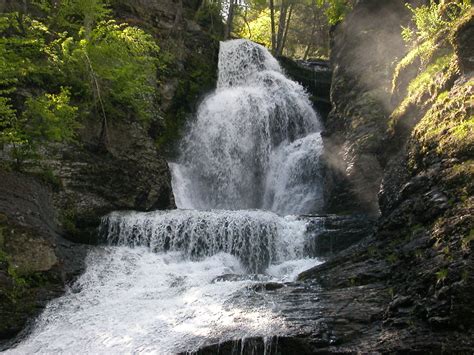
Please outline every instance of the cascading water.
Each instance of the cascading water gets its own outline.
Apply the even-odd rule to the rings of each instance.
[[[192,123],[182,145],[182,153],[178,162],[171,165],[173,176],[173,187],[179,208],[202,209],[216,208],[233,210],[255,208],[274,211],[279,214],[302,214],[320,211],[323,199],[319,162],[322,146],[319,119],[302,87],[284,76],[278,63],[263,46],[244,40],[235,40],[221,43],[219,62],[219,77],[216,91],[205,99],[199,108],[196,119]]]
[[[64,296],[50,303],[35,323],[29,335],[8,351],[14,353],[151,353],[166,354],[198,350],[201,346],[226,340],[257,336],[287,335],[287,325],[270,293],[257,293],[254,286],[267,282],[285,282],[294,280],[298,273],[320,262],[305,255],[307,226],[305,220],[292,215],[319,211],[323,200],[319,172],[319,158],[322,147],[318,119],[301,87],[284,76],[276,60],[262,47],[249,41],[235,40],[221,43],[218,88],[201,105],[185,139],[180,160],[170,165],[173,173],[173,186],[178,207],[189,209],[143,213],[131,212],[116,212],[104,217],[99,233],[106,245],[95,248],[88,256],[86,271]]]

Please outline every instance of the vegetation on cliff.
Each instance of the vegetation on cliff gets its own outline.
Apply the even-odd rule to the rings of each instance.
[[[83,119],[90,117],[102,120],[101,145],[107,146],[107,120],[133,117],[144,122],[149,121],[157,111],[155,106],[159,73],[163,65],[159,48],[152,36],[140,29],[114,20],[105,2],[101,0],[59,2],[32,1],[27,12],[20,7],[15,11],[1,14],[0,21],[0,111],[2,115],[0,122],[0,141],[18,164],[27,158],[31,158],[45,142],[61,142],[74,140]]]
[[[392,115],[390,124],[392,128],[399,124],[404,125],[408,123],[399,121],[413,106],[426,107],[436,101],[437,96],[443,93],[453,85],[454,80],[459,74],[458,62],[454,50],[454,36],[460,24],[464,22],[472,16],[471,0],[460,0],[439,3],[433,2],[429,4],[414,8],[408,5],[408,7],[413,14],[412,25],[403,28],[402,35],[410,50],[396,67],[392,87],[392,93],[398,97],[404,97]],[[411,78],[412,74],[416,77]]]

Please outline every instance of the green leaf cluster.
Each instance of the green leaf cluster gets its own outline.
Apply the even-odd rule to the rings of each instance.
[[[73,141],[80,126],[79,118],[105,119],[134,119],[145,123],[154,117],[160,73],[165,68],[160,49],[153,37],[137,27],[115,21],[106,0],[64,0],[60,2],[49,0],[30,1],[26,12],[20,6],[17,12],[2,13],[0,17],[0,147],[18,158],[27,154],[19,154],[19,150],[33,152],[36,148],[51,142]]]

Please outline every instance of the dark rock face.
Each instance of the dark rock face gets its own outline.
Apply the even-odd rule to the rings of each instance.
[[[182,134],[188,120],[196,110],[199,103],[206,94],[215,88],[217,79],[217,70],[219,47],[219,41],[215,38],[221,36],[217,30],[206,27],[214,24],[199,24],[197,12],[203,2],[199,0],[186,0],[179,2],[172,0],[162,0],[158,1],[146,0],[114,0],[113,11],[118,18],[145,29],[154,35],[161,50],[169,55],[170,60],[165,77],[159,88],[161,98],[160,108],[163,118],[160,122],[155,122],[152,126],[149,133],[157,141],[162,152],[171,157],[177,154],[175,146]]]
[[[472,39],[474,35],[474,23],[468,19],[470,17],[466,17],[465,21],[462,22],[458,29],[455,36],[454,35],[454,40],[459,60],[459,64],[464,73],[468,73],[474,70],[474,45]]]
[[[0,168],[0,339],[11,338],[17,334],[31,317],[39,313],[49,299],[59,296],[63,292],[65,283],[81,273],[88,244],[97,244],[97,228],[103,215],[115,210],[150,210],[175,208],[170,172],[165,158],[164,147],[157,148],[165,140],[173,141],[192,107],[206,91],[214,86],[217,66],[218,41],[213,39],[193,19],[200,2],[184,1],[182,8],[170,0],[155,1],[139,0],[134,1],[115,1],[113,7],[115,17],[145,29],[156,37],[160,47],[173,58],[168,75],[160,84],[159,116],[166,117],[146,124],[130,116],[127,120],[109,119],[107,149],[98,149],[101,126],[101,118],[82,120],[78,144],[52,145],[40,152],[43,157],[39,167],[28,168],[25,174],[7,172]],[[13,11],[24,5],[28,10],[28,2],[4,0],[0,2],[0,10]],[[162,139],[166,130],[169,136]]]
[[[326,124],[326,141],[327,151],[325,160],[333,174],[328,179],[328,187],[332,192],[328,205],[329,213],[363,213],[379,214],[377,194],[383,174],[383,164],[384,139],[390,113],[392,109],[389,92],[393,64],[400,55],[404,53],[404,45],[400,35],[400,26],[409,21],[409,13],[403,1],[393,0],[383,2],[371,0],[372,1],[360,1],[344,22],[334,29],[331,59],[333,70],[331,100],[333,107]]]
[[[313,102],[314,106],[321,115],[323,121],[326,121],[328,115],[331,109],[330,94],[332,72],[331,67],[329,62],[324,60],[318,61],[294,61],[289,58],[281,57],[277,59],[287,75],[292,79],[300,83],[310,94],[310,100]]]
[[[309,240],[307,247],[307,254],[312,256],[323,257],[327,257],[332,256],[358,242],[373,233],[376,221],[373,217],[365,215],[349,215],[345,216],[335,215],[323,215],[319,216],[304,216],[303,218],[308,221],[307,233]]]
[[[18,173],[11,173],[0,170],[0,239],[0,340],[12,337],[22,329],[29,318],[37,314],[48,300],[61,294],[63,290],[64,283],[80,273],[83,267],[83,259],[87,250],[85,246],[75,245],[61,237],[61,230],[52,201],[52,191],[33,177]]]
[[[83,146],[64,146],[49,150],[48,167],[59,180],[60,186],[54,195],[55,203],[60,212],[60,219],[66,230],[66,236],[74,241],[85,243],[95,243],[97,239],[96,230],[102,216],[114,210],[128,209],[143,210],[175,208],[171,185],[171,178],[167,162],[157,150],[152,139],[140,124],[132,122],[110,122],[108,131],[109,137],[108,152],[100,153],[94,149],[100,128],[100,122],[89,121],[82,132]]]

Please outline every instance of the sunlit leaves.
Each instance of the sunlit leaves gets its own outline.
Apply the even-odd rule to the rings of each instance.
[[[22,115],[23,125],[23,129],[32,140],[38,142],[42,140],[59,142],[64,141],[71,141],[75,137],[76,131],[79,125],[76,119],[78,108],[70,104],[70,93],[68,88],[62,88],[58,94],[46,94],[36,97],[28,98],[25,103],[26,108]]]
[[[134,119],[145,121],[153,116],[157,93],[157,75],[163,67],[159,48],[153,37],[136,27],[118,23],[110,19],[110,11],[105,0],[64,0],[56,3],[46,0],[36,0],[31,2],[35,9],[33,15],[17,12],[0,14],[0,138],[3,145],[7,145],[17,158],[47,142],[59,142],[73,140],[77,132],[79,115],[102,119],[105,115],[114,119]]]
[[[471,9],[471,0],[459,0],[446,3],[443,2],[439,3],[432,1],[427,5],[425,5],[414,7],[409,4],[406,5],[413,15],[413,26],[408,26],[403,28],[402,35],[405,41],[411,44],[415,43],[415,44],[432,39],[434,35],[437,36],[444,31],[449,29],[455,20]]]
[[[270,10],[266,9],[258,13],[254,20],[249,21],[241,26],[238,34],[242,37],[264,45],[268,48],[272,47],[271,46],[271,34],[269,30],[271,25]]]

